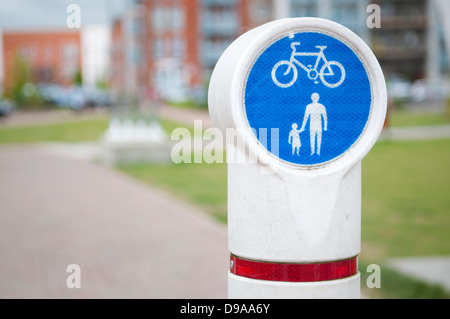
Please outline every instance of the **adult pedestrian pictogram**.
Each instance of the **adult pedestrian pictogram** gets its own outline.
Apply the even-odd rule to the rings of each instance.
[[[323,126],[323,131],[327,131],[328,120],[327,119],[326,109],[325,106],[319,103],[320,95],[315,92],[311,97],[313,103],[309,104],[306,108],[302,126],[300,132],[304,132],[306,124],[309,118],[310,126],[310,130],[309,128],[310,136],[311,156],[315,154],[320,155],[322,136],[322,128]],[[317,148],[314,146],[317,140]]]

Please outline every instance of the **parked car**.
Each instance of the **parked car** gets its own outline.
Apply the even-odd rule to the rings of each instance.
[[[113,100],[109,91],[93,87],[75,86],[67,87],[63,87],[59,85],[52,84],[48,85],[41,85],[39,89],[41,95],[45,102],[52,104],[62,108],[70,108],[75,110],[79,110],[89,106],[109,106],[113,104]]]
[[[13,108],[13,104],[9,101],[4,99],[2,100],[0,100],[0,117],[4,117],[8,115],[12,112]]]
[[[95,87],[85,87],[84,86],[83,91],[87,100],[87,104],[90,106],[110,106],[113,104],[113,100],[110,93],[106,90]]]
[[[390,76],[392,77],[388,77],[387,87],[389,96],[394,99],[407,100],[411,97],[411,83],[405,78],[401,76]]]
[[[61,98],[61,97],[63,93],[63,89],[61,86],[54,84],[42,84],[44,85],[39,85],[39,91],[42,98],[45,103],[54,104],[56,105]]]

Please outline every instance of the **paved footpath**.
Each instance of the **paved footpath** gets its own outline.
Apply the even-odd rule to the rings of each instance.
[[[0,298],[226,298],[228,261],[226,228],[212,220],[196,209],[178,201],[163,193],[102,165],[46,154],[33,147],[1,147],[0,152]],[[65,283],[69,274],[66,270],[69,264],[78,264],[81,269],[81,288],[69,289]]]

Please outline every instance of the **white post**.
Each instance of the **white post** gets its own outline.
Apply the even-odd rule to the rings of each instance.
[[[228,217],[230,265],[228,294],[230,298],[360,298],[360,277],[357,267],[357,257],[360,251],[361,203],[361,161],[375,143],[382,129],[386,112],[386,87],[381,69],[374,55],[364,42],[347,28],[327,20],[315,18],[294,18],[274,21],[247,32],[230,45],[217,64],[211,79],[209,93],[209,107],[212,120],[222,131],[235,129],[233,141],[227,140],[228,154],[243,153],[244,161],[236,162],[236,157],[228,158]],[[318,59],[317,65],[303,68],[302,58],[313,56]]]

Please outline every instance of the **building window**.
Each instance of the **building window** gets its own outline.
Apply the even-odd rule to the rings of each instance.
[[[177,6],[172,9],[172,20],[173,18],[172,25],[174,30],[180,30],[184,29],[185,25],[185,19],[184,10]]]
[[[153,10],[151,16],[150,14],[151,23],[153,30],[158,32],[163,31],[169,31],[182,30],[185,26],[185,17],[184,10],[179,6],[170,7],[160,6],[156,6]]]
[[[39,53],[39,49],[37,45],[33,44],[28,44],[30,45],[23,45],[19,50],[19,54],[21,57],[22,58],[30,62],[32,62],[37,59]]]
[[[346,26],[354,31],[359,27],[358,21],[359,17],[358,10],[358,5],[356,1],[352,2],[347,1],[343,3],[338,2],[334,1],[332,19],[338,23]]]
[[[267,0],[263,1],[257,1],[253,0],[250,4],[250,16],[252,21],[257,25],[270,21],[271,15],[271,2]]]
[[[53,59],[53,46],[51,44],[47,44],[44,48],[44,60],[47,62],[51,62]]]
[[[155,58],[159,58],[164,56],[164,43],[162,39],[160,38],[156,38],[153,43],[153,53]]]
[[[163,7],[157,6],[153,11],[151,16],[152,18],[152,22],[153,28],[155,31],[159,31],[164,30],[167,22],[166,9]]]
[[[60,52],[62,53],[59,62],[61,66],[61,70],[60,75],[65,79],[71,78],[76,71],[78,66],[78,56],[79,52],[77,44],[73,42],[60,43]]]
[[[173,53],[174,57],[177,57],[182,58],[185,56],[186,52],[186,43],[184,39],[182,38],[173,38],[172,49],[173,47]]]
[[[294,17],[314,17],[318,16],[318,4],[316,0],[295,0],[291,2],[291,16]]]

